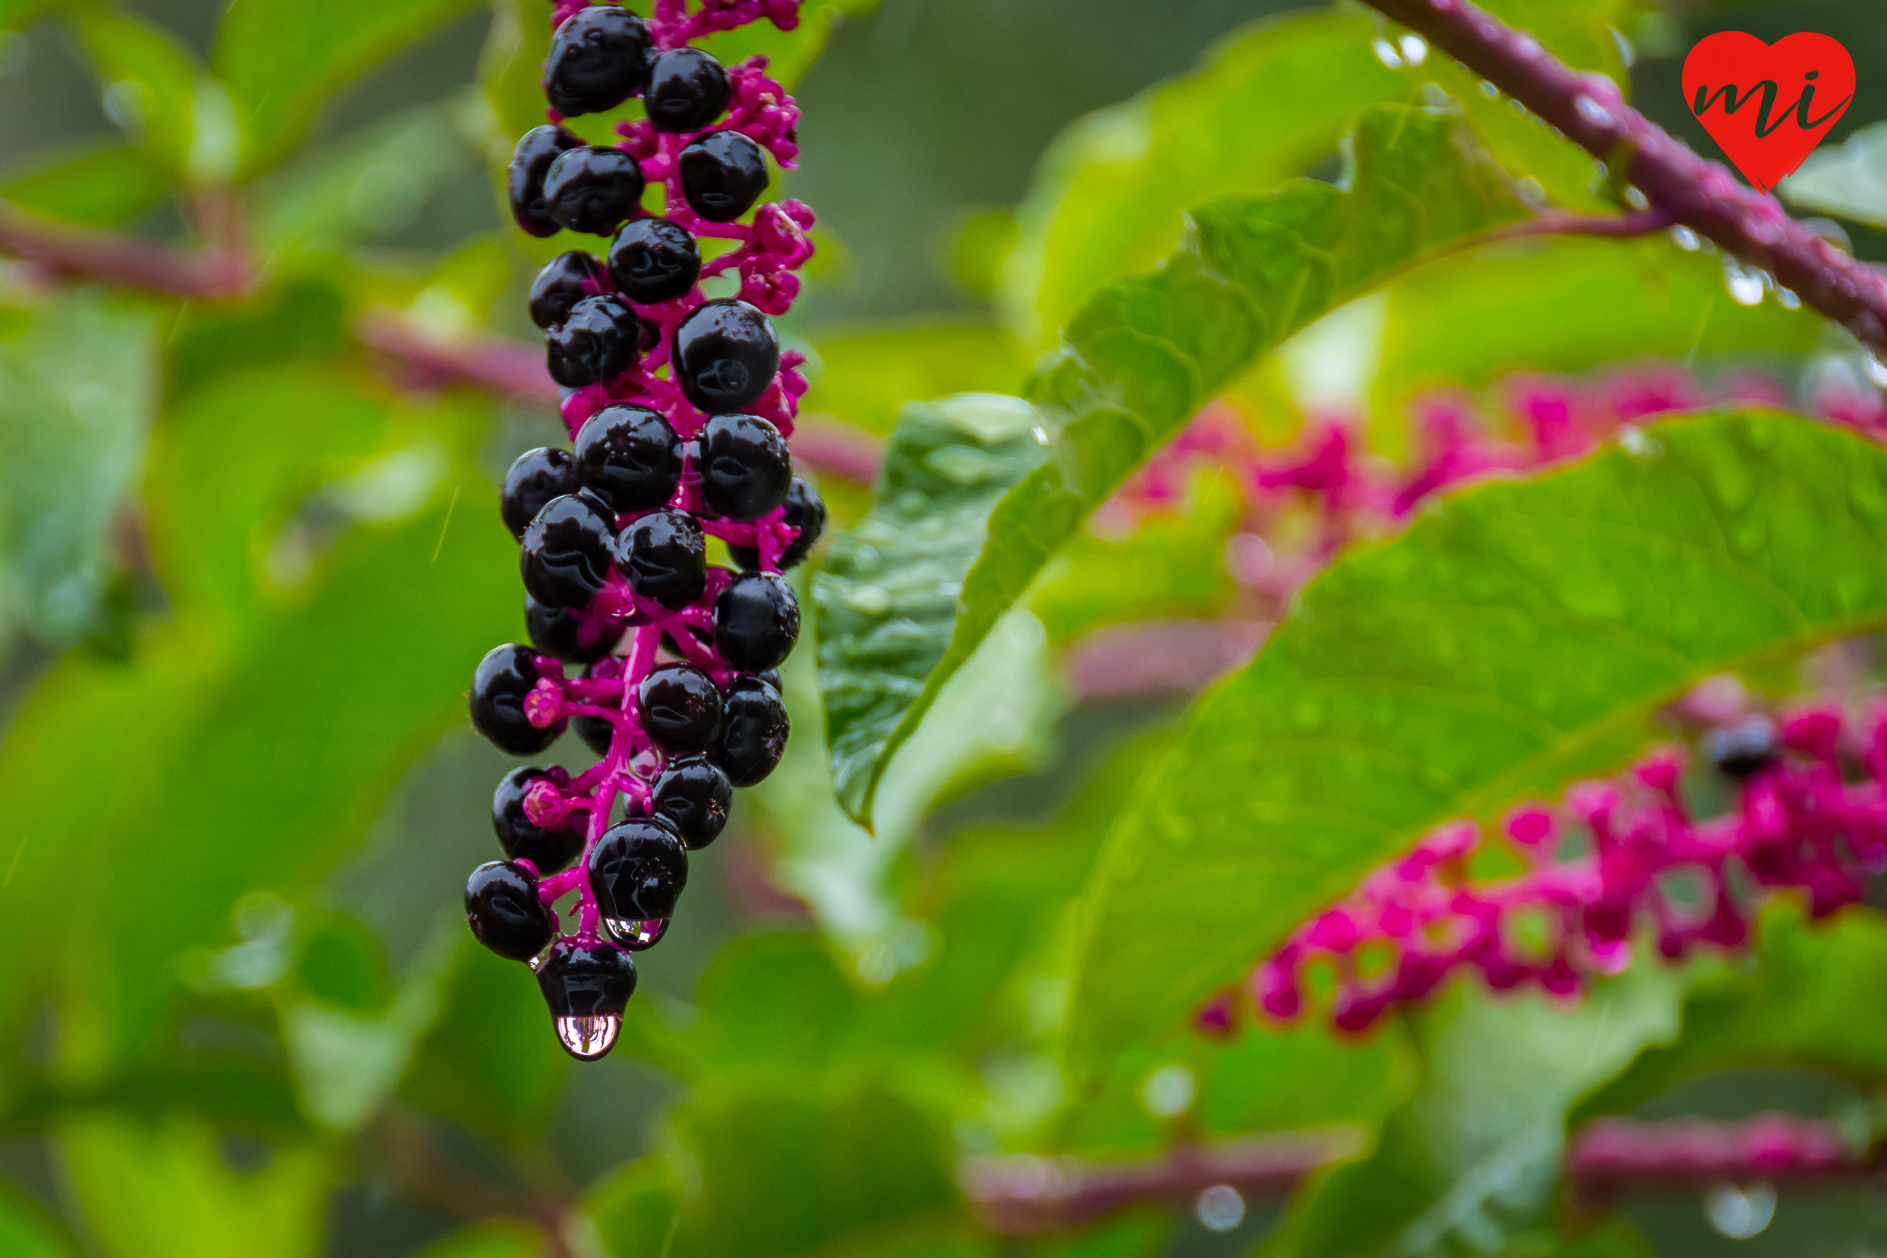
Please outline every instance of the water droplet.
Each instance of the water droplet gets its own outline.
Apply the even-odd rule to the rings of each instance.
[[[616,941],[632,951],[639,951],[654,946],[664,934],[668,924],[668,919],[635,920],[604,917],[603,923],[608,932]]]
[[[595,1060],[607,1054],[615,1043],[620,1030],[622,1019],[616,1015],[598,1016],[566,1016],[555,1019],[556,1033],[565,1050],[578,1060]]]
[[[866,585],[855,588],[847,595],[845,600],[849,607],[865,615],[880,615],[889,610],[891,606],[890,595],[882,588],[874,585]]]
[[[1594,126],[1609,127],[1615,124],[1614,116],[1601,104],[1590,96],[1582,94],[1576,98],[1576,110],[1582,119]]]
[[[1243,1220],[1245,1213],[1245,1202],[1237,1190],[1229,1185],[1215,1185],[1201,1192],[1195,1204],[1195,1215],[1203,1226],[1215,1232],[1225,1232],[1237,1227]]]
[[[1673,241],[1680,249],[1688,252],[1697,250],[1700,243],[1698,235],[1691,229],[1680,224],[1673,226],[1670,230],[1670,234]]]
[[[1403,61],[1393,45],[1386,39],[1379,36],[1372,41],[1372,50],[1377,59],[1385,66],[1392,69],[1402,68]]]
[[[1649,201],[1646,195],[1635,186],[1627,185],[1624,191],[1624,198],[1626,203],[1631,209],[1641,211],[1649,207]]]
[[[1153,1071],[1145,1079],[1141,1088],[1141,1099],[1148,1111],[1160,1118],[1174,1118],[1184,1113],[1192,1106],[1196,1093],[1196,1081],[1192,1070],[1183,1064],[1169,1064]]]
[[[1412,67],[1423,63],[1428,53],[1428,43],[1420,36],[1412,33],[1403,35],[1397,43],[1403,61]]]
[[[1758,1182],[1745,1188],[1722,1184],[1708,1192],[1705,1203],[1705,1215],[1712,1227],[1720,1233],[1733,1239],[1748,1239],[1762,1232],[1773,1219],[1776,1203],[1775,1189],[1766,1182]]]
[[[1491,100],[1499,98],[1499,89],[1490,81],[1486,80],[1482,80],[1479,85],[1480,90],[1484,96]]]
[[[1778,285],[1775,290],[1778,303],[1784,308],[1790,310],[1797,310],[1802,305],[1799,296],[1792,290]]]
[[[1545,190],[1539,180],[1530,175],[1523,177],[1516,182],[1515,189],[1520,199],[1529,205],[1538,208],[1546,206],[1547,202]]]
[[[1867,379],[1877,387],[1887,389],[1887,365],[1872,351],[1863,347],[1859,354],[1860,366]]]
[[[1759,270],[1745,266],[1726,253],[1722,260],[1726,287],[1733,300],[1747,308],[1761,305],[1767,286],[1765,274]]]

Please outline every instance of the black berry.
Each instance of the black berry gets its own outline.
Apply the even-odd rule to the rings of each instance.
[[[600,4],[581,9],[557,28],[545,67],[544,89],[552,107],[566,116],[608,111],[647,88],[655,44],[643,19],[617,5]]]
[[[685,295],[696,284],[702,264],[697,239],[688,230],[665,218],[641,218],[625,223],[609,249],[608,266],[618,288],[627,299],[646,306]]]
[[[671,825],[660,817],[633,817],[606,830],[593,848],[588,863],[589,882],[606,921],[633,922],[671,917],[688,875],[687,847]]]
[[[683,470],[682,443],[663,415],[645,407],[617,404],[598,411],[579,430],[575,443],[575,474],[577,481],[620,515],[665,506],[677,491]]]
[[[525,961],[537,955],[552,941],[553,931],[548,911],[538,896],[538,880],[517,864],[506,862],[491,862],[475,868],[466,886],[465,903],[468,922],[477,940],[506,959]]]
[[[730,97],[730,84],[722,63],[698,49],[683,47],[660,54],[653,62],[645,103],[651,124],[658,130],[676,133],[695,131],[711,125],[727,107]]]
[[[1771,764],[1780,750],[1775,725],[1768,717],[1755,713],[1713,731],[1707,739],[1706,750],[1716,767],[1727,776],[1737,779],[1746,779]]]
[[[768,319],[751,305],[733,298],[703,302],[676,329],[674,344],[677,381],[690,402],[710,414],[738,412],[764,394],[778,369],[780,354],[778,339]]]
[[[607,236],[639,210],[645,179],[636,158],[610,146],[585,146],[559,154],[545,174],[544,201],[553,220],[573,231]]]
[[[585,836],[580,826],[587,813],[573,812],[556,828],[546,828],[532,821],[524,809],[525,795],[531,783],[549,777],[543,770],[521,766],[505,776],[495,791],[492,809],[494,828],[502,849],[508,859],[528,859],[543,873],[554,872],[569,864],[581,852]]]
[[[539,679],[534,650],[519,644],[504,644],[486,653],[475,671],[474,684],[468,695],[470,717],[475,728],[496,746],[515,755],[532,755],[545,749],[565,730],[564,721],[543,729],[530,724],[522,704]]]
[[[679,155],[679,170],[685,198],[690,206],[703,218],[713,222],[731,222],[747,212],[770,183],[762,148],[750,138],[735,131],[716,131],[688,144]]]
[[[772,687],[777,693],[784,694],[780,675],[777,669],[768,669],[751,675]]]
[[[769,776],[784,753],[790,730],[787,709],[776,687],[755,676],[736,677],[724,694],[723,729],[708,756],[724,770],[733,786],[752,787]]]
[[[615,734],[615,724],[604,717],[586,714],[571,717],[570,728],[599,758],[607,756]],[[618,658],[611,658],[586,667],[582,675],[585,679],[621,677],[622,661]],[[594,698],[587,701],[591,706],[619,707],[617,699]]]
[[[526,529],[546,503],[555,498],[576,492],[578,482],[576,464],[569,452],[556,447],[540,447],[525,452],[516,459],[507,472],[501,492],[501,517],[514,536],[521,539]]]
[[[617,565],[635,593],[670,610],[680,610],[700,596],[705,586],[707,573],[705,537],[698,521],[686,511],[664,510],[642,516],[622,531],[617,540]]]
[[[615,1044],[624,1010],[636,987],[636,969],[630,956],[608,943],[583,943],[566,938],[557,942],[536,972],[540,988],[556,1024],[558,1035],[566,1051],[580,1060],[593,1060],[606,1055]]]
[[[556,233],[558,225],[551,217],[544,198],[544,177],[554,159],[565,151],[582,145],[581,139],[560,126],[544,125],[529,130],[519,141],[509,167],[507,180],[510,208],[521,229],[534,236],[547,237]]]
[[[547,368],[557,383],[575,388],[612,379],[635,364],[642,332],[640,323],[629,307],[615,296],[601,295],[585,298],[572,307],[564,323],[552,329],[547,338]]]
[[[644,730],[663,752],[684,753],[700,752],[711,744],[719,732],[722,713],[722,697],[709,676],[700,669],[687,663],[669,663],[656,666],[642,681],[637,691],[637,705]]]
[[[785,440],[769,421],[743,414],[723,414],[710,417],[700,430],[698,466],[702,498],[713,513],[736,520],[750,520],[766,514],[784,502],[793,483],[791,458]]]
[[[726,825],[731,804],[733,786],[727,772],[705,757],[696,755],[671,758],[664,766],[653,787],[651,813],[668,821],[690,849],[700,849],[712,843]]]
[[[533,282],[529,298],[529,314],[535,325],[547,330],[565,322],[574,306],[588,296],[598,295],[603,289],[604,267],[597,257],[585,251],[569,251],[555,257],[542,268]]]
[[[756,672],[776,667],[786,659],[796,642],[799,629],[799,608],[791,587],[776,573],[744,572],[728,583],[717,599],[714,614],[714,638],[717,649],[728,665],[742,672]]]
[[[527,594],[525,598],[525,616],[527,632],[532,644],[539,652],[573,664],[586,664],[608,656],[614,649],[621,636],[620,628],[611,626],[608,621],[571,609],[546,606]]]
[[[785,499],[784,523],[799,530],[796,537],[780,556],[778,561],[780,569],[788,569],[804,561],[822,534],[827,522],[827,510],[821,498],[804,479],[795,477]],[[728,548],[731,556],[741,568],[751,570],[760,566],[757,548],[730,544]]]
[[[579,609],[587,607],[608,577],[613,555],[614,537],[613,518],[604,503],[586,491],[553,499],[537,514],[523,535],[519,567],[528,593],[547,606]]]

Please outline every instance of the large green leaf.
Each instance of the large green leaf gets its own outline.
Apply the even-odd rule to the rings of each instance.
[[[124,142],[102,141],[61,150],[49,157],[9,171],[0,188],[0,198],[45,217],[96,227],[113,227],[152,205],[164,194],[167,182],[164,168],[142,149]]]
[[[116,12],[97,10],[83,14],[76,23],[108,101],[144,149],[176,179],[228,173],[228,160],[234,158],[235,122],[227,107],[227,96],[212,104],[221,89],[200,76],[194,57],[174,34],[156,25]],[[200,91],[203,117],[198,119]],[[205,146],[202,156],[197,155],[198,144]]]
[[[1347,892],[1363,874],[1451,816],[1485,816],[1529,794],[1555,792],[1574,776],[1613,768],[1642,743],[1654,708],[1709,675],[1887,622],[1887,452],[1859,437],[1803,419],[1757,412],[1671,420],[1582,462],[1527,482],[1494,482],[1455,496],[1396,539],[1354,549],[1312,583],[1254,662],[1201,703],[1180,748],[1119,817],[1093,883],[1070,1037],[1073,1060],[1092,1071],[1138,1037],[1182,1034],[1189,1010],[1211,990],[1234,981],[1305,916]]]
[[[893,752],[916,728],[939,691],[1080,523],[1238,371],[1319,316],[1411,266],[1522,212],[1502,189],[1501,177],[1451,118],[1419,109],[1381,105],[1365,113],[1354,135],[1347,188],[1299,179],[1270,194],[1221,198],[1196,210],[1186,243],[1155,275],[1119,281],[1097,294],[1067,328],[1064,347],[1041,371],[1032,394],[1041,422],[1052,435],[1053,457],[1014,486],[987,514],[987,538],[976,537],[981,512],[955,521],[954,555],[965,542],[982,544],[960,586],[931,584],[921,605],[891,601],[878,615],[899,608],[883,649],[843,648],[870,667],[837,671],[845,630],[827,630],[821,659],[843,690],[827,699],[835,780],[848,812],[869,819],[875,783]],[[908,518],[925,517],[936,509],[907,494],[897,508]],[[859,583],[859,592],[903,579],[890,567]]]

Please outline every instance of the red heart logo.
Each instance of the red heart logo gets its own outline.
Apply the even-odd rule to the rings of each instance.
[[[1795,33],[1771,44],[1745,32],[1718,32],[1698,42],[1686,57],[1682,79],[1687,104],[1739,171],[1765,193],[1795,170],[1845,111],[1855,88],[1855,69],[1848,51],[1836,39],[1814,32]]]

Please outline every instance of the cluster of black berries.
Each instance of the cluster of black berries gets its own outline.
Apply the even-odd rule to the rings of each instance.
[[[519,226],[538,237],[564,229],[614,237],[605,258],[572,250],[545,265],[531,291],[530,315],[547,333],[548,371],[565,388],[564,417],[574,430],[573,449],[539,448],[520,456],[504,479],[500,514],[519,542],[529,643],[497,646],[478,666],[469,698],[473,726],[508,753],[534,756],[571,728],[602,760],[574,778],[563,769],[516,768],[500,782],[492,806],[504,860],[480,866],[466,887],[467,916],[475,936],[501,956],[532,963],[566,1049],[587,1060],[611,1048],[636,977],[630,954],[659,940],[687,879],[688,852],[713,842],[726,824],[733,789],[764,780],[782,756],[790,726],[776,671],[798,639],[799,606],[779,570],[802,561],[825,526],[825,505],[794,468],[779,426],[748,412],[770,391],[782,361],[768,317],[747,302],[701,296],[702,254],[692,225],[734,223],[768,186],[762,147],[736,129],[708,131],[730,103],[729,73],[710,56],[686,46],[662,49],[661,28],[614,4],[579,9],[556,29],[544,83],[556,116],[604,111],[640,95],[653,129],[678,137],[662,168],[666,217],[643,211],[644,166],[622,148],[586,144],[554,122],[525,135],[510,166],[509,195]],[[552,902],[574,891],[577,931],[563,938]],[[721,537],[739,571],[708,565],[708,537]]]

